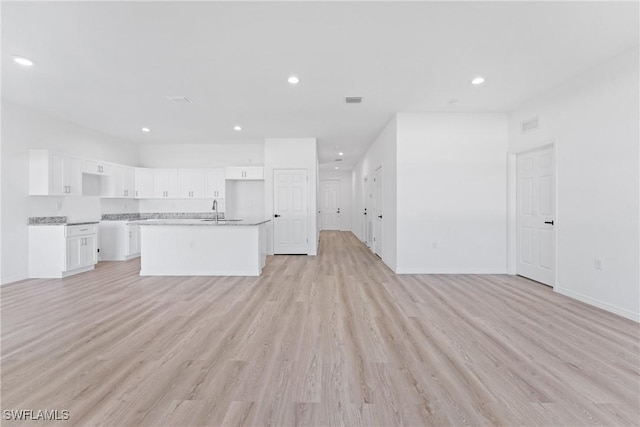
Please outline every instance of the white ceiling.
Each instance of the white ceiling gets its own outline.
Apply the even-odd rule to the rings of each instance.
[[[612,57],[639,46],[638,2],[597,2],[255,2],[2,2],[2,97],[136,143],[236,143],[268,137],[317,137],[322,167],[332,169],[338,151],[346,152],[342,168],[350,169],[395,112],[507,112],[530,97]],[[30,70],[20,67],[10,59],[16,53],[37,62]],[[176,105],[165,99],[169,95],[183,95],[194,101],[188,105]],[[344,96],[364,96],[362,105],[345,105]],[[469,84],[475,75],[485,75],[487,83],[478,87]],[[289,74],[297,74],[302,81],[295,87],[286,83]],[[145,135],[139,129],[148,125],[153,131]],[[241,133],[231,129],[238,123],[244,128]]]

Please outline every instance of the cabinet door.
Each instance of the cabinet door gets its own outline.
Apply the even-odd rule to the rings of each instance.
[[[129,166],[121,166],[122,193],[122,197],[127,198],[134,198],[134,168]]]
[[[146,199],[154,197],[154,170],[145,168],[135,168],[135,176],[134,180],[135,192],[134,198]]]
[[[179,184],[178,197],[183,198],[206,198],[205,189],[205,170],[201,169],[180,169],[178,172],[178,178]]]
[[[207,169],[205,173],[206,177],[205,198],[209,199],[216,198],[225,198],[225,168],[216,168],[214,169]]]
[[[73,270],[79,268],[83,265],[83,254],[82,254],[84,238],[81,236],[76,237],[68,237],[66,240],[66,254],[65,271]]]
[[[140,233],[139,226],[135,225],[128,225],[127,228],[127,247],[126,256],[131,256],[140,253]]]
[[[264,167],[258,166],[251,166],[249,167],[227,167],[225,171],[226,179],[235,180],[264,180]]]
[[[68,156],[65,154],[52,152],[49,159],[50,165],[50,171],[49,194],[54,195],[67,195],[66,181],[67,181],[66,173]]]
[[[169,176],[167,170],[163,169],[154,169],[154,198],[166,198],[169,184]]]
[[[67,195],[74,196],[82,196],[82,173],[81,171],[82,159],[78,157],[74,156],[68,156],[66,164],[66,169],[65,173],[67,189]]]
[[[93,265],[97,263],[97,254],[96,239],[96,235],[87,235],[82,238],[81,242],[81,266],[86,266]]]
[[[154,169],[154,189],[155,187],[154,196],[157,198],[178,198],[178,178],[177,169]]]
[[[112,174],[112,169],[110,164],[102,161],[89,159],[85,159],[82,163],[82,173],[97,175],[108,175]]]

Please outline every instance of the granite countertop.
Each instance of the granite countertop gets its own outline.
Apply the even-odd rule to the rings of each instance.
[[[101,217],[101,221],[135,221],[153,219],[200,219],[213,218],[214,214],[213,212],[209,211],[207,212],[174,212],[152,213],[129,213],[103,214]],[[224,218],[224,212],[219,212],[219,218]]]
[[[217,223],[209,218],[201,219],[195,218],[197,219],[151,219],[127,222],[130,224],[135,224],[143,226],[256,226],[270,221],[271,219],[258,218],[231,220],[221,220]]]
[[[67,217],[65,216],[56,216],[52,217],[30,217],[28,220],[28,226],[69,226],[80,225],[97,224],[100,222],[96,220],[92,220],[78,221],[68,222]]]

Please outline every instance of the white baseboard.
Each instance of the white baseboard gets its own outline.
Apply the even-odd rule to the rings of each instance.
[[[640,324],[640,313],[631,311],[620,307],[615,306],[574,291],[565,288],[555,287],[554,290],[561,294],[607,311],[621,316],[636,322]]]
[[[507,274],[506,269],[486,268],[443,268],[445,269],[438,268],[428,269],[420,268],[405,268],[403,269],[398,269],[397,274],[444,274],[442,275],[450,274],[452,275],[469,274],[485,275],[489,274],[494,275]]]
[[[5,285],[23,280],[24,280],[28,279],[28,275],[17,275],[19,276],[14,276],[2,278],[0,285]]]

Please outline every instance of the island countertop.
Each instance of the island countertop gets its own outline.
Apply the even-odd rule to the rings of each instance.
[[[222,219],[217,222],[213,219],[207,218],[205,219],[158,219],[136,220],[127,222],[127,224],[131,224],[145,226],[257,226],[271,221],[271,219],[257,218],[235,219]]]

